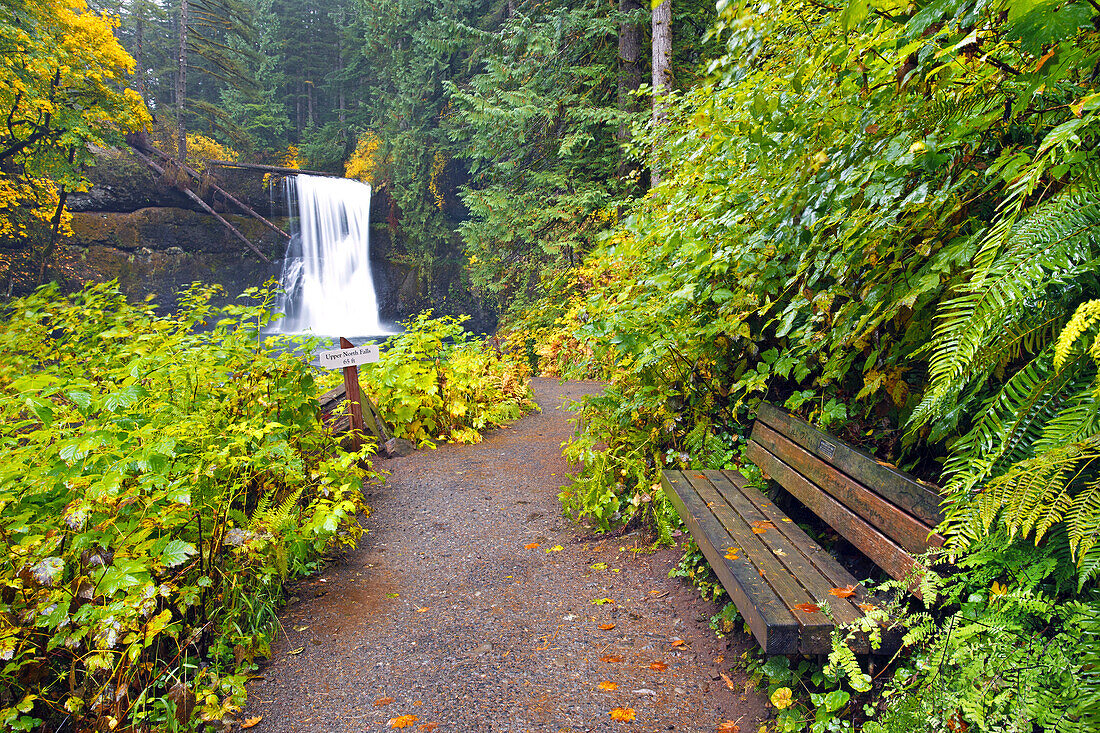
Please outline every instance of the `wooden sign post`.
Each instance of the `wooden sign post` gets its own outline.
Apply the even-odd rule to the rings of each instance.
[[[357,347],[344,337],[340,337],[341,349],[318,352],[317,357],[322,367],[331,369],[342,368],[346,397],[350,404],[350,427],[355,437],[356,447],[360,446],[365,427],[362,396],[358,376],[358,365],[376,362],[380,359],[379,347],[374,344],[367,344]],[[371,410],[372,429],[387,452],[391,450],[390,441],[385,433],[385,427],[375,410]]]

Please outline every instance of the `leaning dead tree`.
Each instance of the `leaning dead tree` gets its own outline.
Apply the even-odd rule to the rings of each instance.
[[[271,260],[250,240],[241,233],[236,227],[217,212],[206,201],[187,185],[187,181],[194,180],[202,187],[213,189],[235,206],[243,213],[255,219],[271,230],[289,239],[290,235],[228,192],[214,181],[212,176],[204,176],[186,164],[159,150],[153,146],[142,136],[129,136],[127,140],[135,155],[164,180],[182,193],[202,209],[220,222],[233,236],[244,244],[265,263],[271,264]]]

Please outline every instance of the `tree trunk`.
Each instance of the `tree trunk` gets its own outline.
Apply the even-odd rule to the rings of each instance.
[[[177,132],[177,159],[182,163],[186,158],[187,139],[184,118],[186,91],[188,17],[189,5],[188,0],[181,0],[180,10],[179,27],[178,72],[177,74],[175,94],[176,100]]]
[[[135,62],[135,69],[137,73],[137,90],[143,101],[146,101],[146,77],[144,65],[144,16],[145,6],[139,4],[137,8],[137,13],[135,33],[136,37]]]
[[[620,111],[627,113],[635,112],[637,106],[637,98],[634,93],[640,88],[643,76],[643,67],[641,61],[642,37],[642,26],[634,19],[620,21],[618,47],[618,78],[617,105]],[[642,6],[641,0],[619,0],[620,13],[637,15]],[[624,121],[619,127],[616,137],[621,144],[628,142],[631,137],[629,125]],[[617,172],[619,177],[624,178],[629,175],[631,167],[624,155]]]
[[[338,120],[342,125],[346,124],[346,101],[344,71],[344,60],[342,44],[342,38],[338,38],[337,54],[338,88]]]
[[[664,0],[652,11],[652,75],[653,97],[653,120],[655,135],[651,166],[651,183],[655,186],[659,184],[661,177],[660,164],[658,160],[661,136],[661,127],[667,122],[667,102],[665,98],[671,88],[670,66],[672,51],[671,26],[672,0]]]

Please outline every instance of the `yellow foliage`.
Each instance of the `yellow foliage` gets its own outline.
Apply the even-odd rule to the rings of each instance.
[[[22,238],[31,230],[49,222],[57,209],[60,185],[71,191],[86,185],[79,172],[88,145],[106,145],[111,132],[141,130],[151,119],[139,94],[124,87],[125,77],[133,72],[134,62],[114,36],[117,19],[89,11],[84,0],[55,0],[21,3],[18,23],[0,16],[0,102],[9,124],[0,133],[0,147],[16,151],[0,174],[0,236]],[[68,218],[62,217],[62,234],[68,231]]]
[[[205,171],[207,160],[237,161],[240,155],[231,148],[222,145],[209,137],[196,133],[187,133],[187,164],[199,172]]]
[[[289,145],[280,160],[280,165],[286,168],[299,169],[301,168],[300,159],[300,151],[298,146],[293,145]]]
[[[55,214],[59,200],[59,191],[57,185],[51,180],[42,178],[29,180],[21,177],[0,175],[0,240],[25,240],[35,229],[47,224]],[[62,214],[59,233],[63,236],[71,235],[71,215],[65,210]]]
[[[378,153],[380,146],[380,139],[374,132],[368,131],[359,138],[356,149],[345,165],[345,177],[352,178],[374,185],[379,166]]]
[[[437,150],[434,155],[430,172],[429,185],[429,189],[435,200],[437,206],[441,211],[444,206],[444,198],[439,188],[438,183],[440,177],[445,167],[446,161],[442,151]]]

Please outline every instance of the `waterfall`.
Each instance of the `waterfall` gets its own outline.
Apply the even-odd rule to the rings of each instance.
[[[316,335],[337,336],[374,336],[389,333],[379,322],[378,306],[369,260],[369,222],[371,186],[354,180],[298,174],[285,180],[288,208],[297,219],[282,268],[281,286],[285,293],[278,304],[278,310],[286,315],[274,323],[275,332],[289,334],[311,332]]]

